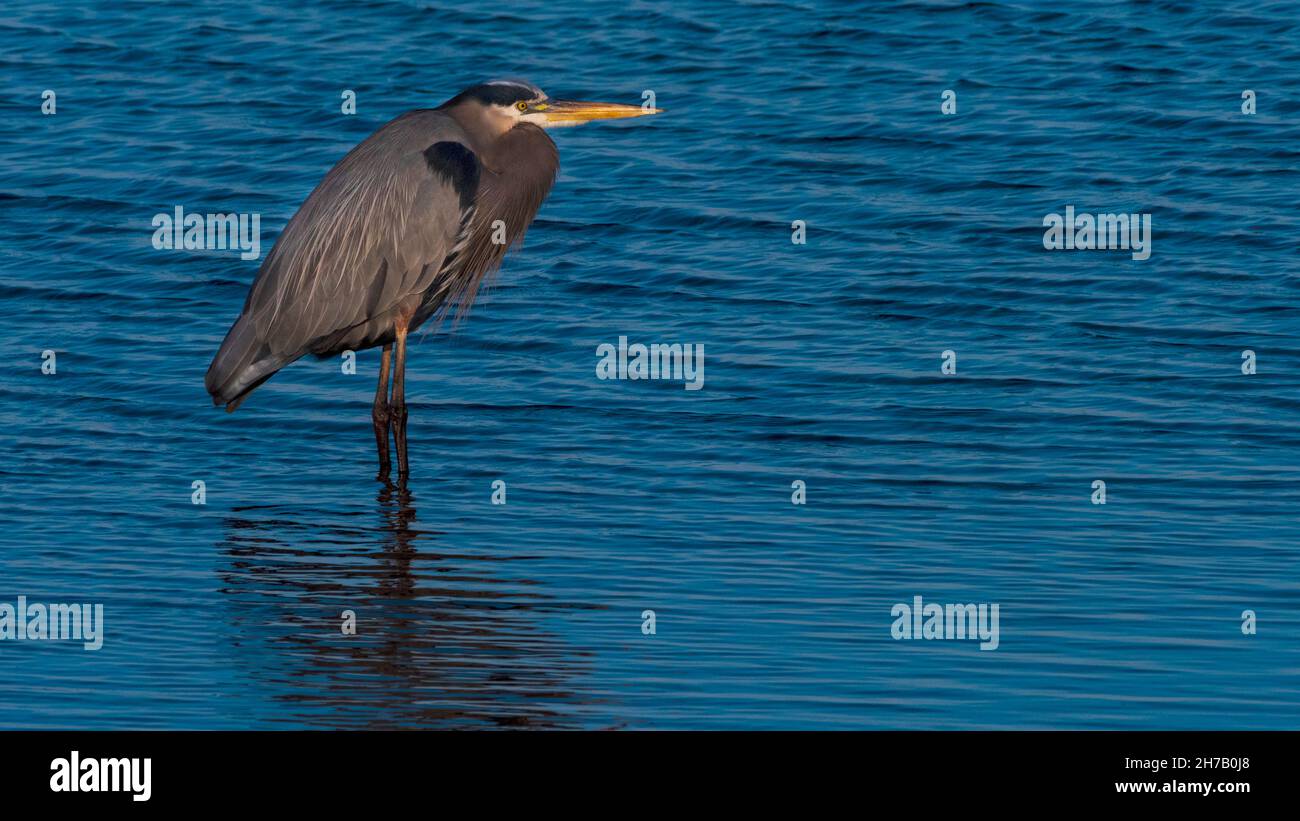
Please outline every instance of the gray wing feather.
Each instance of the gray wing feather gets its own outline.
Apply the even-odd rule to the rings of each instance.
[[[210,366],[204,383],[216,402],[237,405],[240,398],[282,367],[336,336],[385,314],[403,300],[428,290],[442,271],[447,257],[462,239],[474,207],[452,176],[435,172],[424,152],[437,142],[468,146],[469,139],[451,118],[437,110],[412,111],[388,123],[348,153],[317,186],[285,228],[259,270],[244,307]],[[463,156],[478,169],[473,153],[465,146]]]
[[[251,290],[245,308],[259,337],[275,356],[301,356],[314,341],[383,314],[403,298],[427,290],[461,231],[463,212],[461,197],[452,184],[432,172],[423,152],[436,141],[468,142],[461,130],[449,117],[437,111],[418,111],[394,120],[356,147],[328,173],[288,224],[266,259]]]

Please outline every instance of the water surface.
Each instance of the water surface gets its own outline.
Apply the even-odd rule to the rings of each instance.
[[[0,726],[46,728],[1299,728],[1300,286],[1297,281],[1300,37],[1293,3],[1090,2],[1065,11],[1043,3],[593,3],[550,0],[481,6],[394,2],[204,6],[122,3],[13,5],[0,21],[3,72],[0,215],[0,600],[103,602],[108,634],[101,651],[55,642],[0,642]],[[635,102],[652,89],[665,116],[559,132],[562,176],[519,251],[465,321],[419,336],[408,369],[413,480],[404,492],[375,483],[369,412],[378,353],[361,352],[355,376],[334,360],[293,364],[230,416],[210,407],[202,376],[257,270],[234,252],[155,251],[150,219],[181,204],[189,211],[261,213],[263,252],[332,163],[386,120],[493,76],[525,76],[556,96]],[[1044,251],[1041,219],[1064,208],[1153,214],[1154,254]],[[890,607],[913,598],[1000,604],[1000,646],[892,640]],[[705,345],[706,386],[596,380],[597,345],[629,340]],[[340,635],[341,611],[357,613],[358,635]],[[357,92],[357,114],[340,114],[341,90]],[[957,114],[939,113],[942,90],[957,92]],[[957,375],[940,374],[942,351],[958,353]],[[39,112],[45,88],[57,91],[57,115]],[[494,480],[507,482],[507,505],[489,503]],[[1244,349],[1257,352],[1258,374],[1240,373]],[[40,373],[45,349],[57,351],[57,375]],[[1241,633],[1244,609],[1258,613],[1258,634]],[[807,222],[807,244],[791,243],[792,221]],[[791,504],[793,481],[807,483],[807,505]],[[1090,503],[1096,479],[1107,482],[1107,505]],[[206,506],[190,504],[193,481],[206,483]],[[1246,88],[1257,92],[1257,114],[1239,110]],[[641,633],[645,609],[657,613],[656,635]]]

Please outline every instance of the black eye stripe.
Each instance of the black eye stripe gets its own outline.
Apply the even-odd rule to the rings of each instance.
[[[464,93],[486,104],[509,105],[533,99],[537,94],[536,90],[522,86],[506,84],[484,84],[468,90]]]
[[[454,106],[468,99],[473,99],[485,105],[492,105],[506,107],[514,106],[521,101],[526,103],[544,98],[544,94],[537,88],[529,85],[510,82],[503,83],[486,83],[474,86],[462,92],[446,102],[443,107]]]

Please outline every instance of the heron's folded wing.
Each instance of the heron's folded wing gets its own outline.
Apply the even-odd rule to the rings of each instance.
[[[362,323],[391,309],[399,300],[427,289],[455,246],[474,196],[465,187],[477,183],[477,163],[458,124],[439,111],[413,111],[387,124],[356,147],[328,173],[284,229],[259,271],[244,308],[261,341],[274,356],[300,356],[315,340]],[[455,169],[440,168],[432,147],[443,143],[455,145],[448,158],[460,163]]]

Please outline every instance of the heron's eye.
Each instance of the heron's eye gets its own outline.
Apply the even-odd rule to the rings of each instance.
[[[525,101],[521,101],[516,104],[516,108],[521,112],[527,111],[528,105]]]

